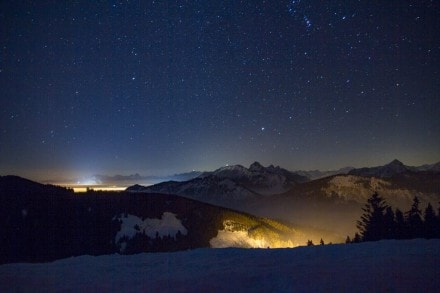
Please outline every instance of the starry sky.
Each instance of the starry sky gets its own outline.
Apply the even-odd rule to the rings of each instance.
[[[249,164],[256,160],[265,165],[274,164],[291,170],[306,169],[335,169],[349,165],[354,167],[380,165],[397,158],[410,166],[440,161],[440,6],[439,1],[405,0],[369,1],[267,1],[201,1],[5,1],[0,2],[0,174],[16,174],[36,179],[65,178],[90,174],[125,174],[162,175],[194,170],[212,170],[227,164]]]

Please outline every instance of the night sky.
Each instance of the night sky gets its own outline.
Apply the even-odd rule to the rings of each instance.
[[[265,165],[274,164],[289,169],[335,169],[349,165],[357,167],[384,164],[396,158],[411,166],[440,161],[440,1],[353,1],[117,1],[15,1],[0,1],[0,175],[15,174],[36,179],[66,178],[96,174],[125,174],[162,175],[194,170],[212,170],[227,164],[249,164],[256,160]]]

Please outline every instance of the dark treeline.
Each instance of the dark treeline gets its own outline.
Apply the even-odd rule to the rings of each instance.
[[[440,238],[440,209],[437,214],[429,202],[423,213],[420,207],[420,202],[417,196],[414,197],[412,206],[408,211],[404,212],[398,209],[393,210],[379,194],[375,193],[368,200],[363,210],[364,212],[357,224],[360,233],[356,233],[352,240],[347,235],[346,243],[354,243],[368,241],[375,241],[385,239],[403,239],[424,238],[428,239],[435,238]]]

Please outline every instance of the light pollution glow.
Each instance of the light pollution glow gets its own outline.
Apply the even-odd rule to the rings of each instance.
[[[82,193],[87,192],[87,189],[91,189],[95,191],[123,191],[128,187],[122,186],[114,186],[94,185],[74,185],[72,186],[65,186],[72,189],[73,189],[75,193]]]

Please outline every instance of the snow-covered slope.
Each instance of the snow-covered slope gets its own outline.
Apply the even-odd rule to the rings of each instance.
[[[259,162],[254,162],[248,169],[240,165],[236,165],[223,167],[211,172],[205,172],[199,177],[203,178],[207,177],[226,178],[238,182],[249,189],[263,195],[280,193],[286,191],[296,185],[296,184],[308,181],[308,178],[289,171],[278,166],[271,165],[267,167],[262,166]]]
[[[129,256],[113,255],[95,257],[83,256],[42,264],[9,264],[0,266],[0,292],[62,291],[85,292],[219,292],[235,291],[244,292],[438,292],[440,288],[440,268],[438,264],[440,260],[440,240],[418,240],[385,241],[346,245],[331,245],[285,249],[199,249],[190,251],[171,253],[148,253]]]
[[[183,182],[169,181],[146,187],[138,185],[128,187],[126,191],[133,192],[160,193],[167,194],[176,194],[210,203],[216,204],[227,203],[233,201],[239,201],[254,197],[260,196],[261,195],[244,186],[239,182],[231,179],[212,176],[202,178],[198,178]]]
[[[345,175],[341,176],[335,176],[328,179],[326,186],[321,187],[326,196],[336,196],[348,200],[356,201],[360,203],[366,203],[368,198],[375,192],[379,193],[388,203],[395,207],[402,209],[407,209],[412,202],[414,196],[418,196],[420,200],[424,203],[430,202],[434,204],[438,201],[439,195],[433,191],[432,193],[422,191],[415,189],[408,189],[403,186],[395,185],[392,180],[386,180],[385,178],[369,177],[363,177],[351,175]]]

